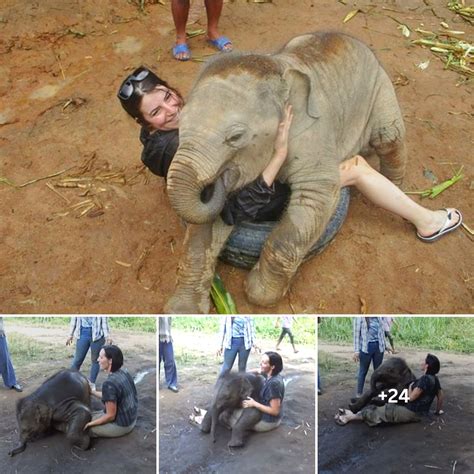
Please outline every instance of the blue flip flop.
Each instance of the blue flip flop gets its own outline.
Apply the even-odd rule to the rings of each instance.
[[[173,56],[176,60],[183,61],[188,61],[191,57],[191,53],[187,44],[185,43],[176,45],[172,48],[172,52]],[[186,56],[182,58],[177,57],[180,54],[186,54]]]
[[[209,39],[208,40],[209,44],[216,48],[217,49],[222,52],[231,52],[233,48],[231,40],[225,36],[221,36],[218,38],[213,40]],[[228,45],[232,46],[229,48],[224,48]]]

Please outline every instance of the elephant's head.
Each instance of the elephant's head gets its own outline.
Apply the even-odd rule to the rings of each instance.
[[[169,170],[167,184],[168,193],[172,206],[183,219],[192,223],[200,224],[213,221],[221,211],[228,193],[249,183],[261,173],[270,159],[273,151],[273,144],[288,95],[287,85],[282,75],[281,67],[272,57],[252,55],[226,55],[210,63],[200,75],[181,114],[179,135],[180,145]]]
[[[19,434],[19,445],[8,453],[12,456],[23,451],[26,448],[27,442],[34,440],[49,429],[51,425],[52,413],[52,409],[47,405],[40,403],[33,399],[27,397],[17,401],[16,409]]]

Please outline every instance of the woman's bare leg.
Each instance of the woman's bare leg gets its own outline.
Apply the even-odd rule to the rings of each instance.
[[[417,229],[418,233],[422,236],[428,236],[438,231],[446,222],[447,214],[445,210],[437,210],[433,211],[423,207],[415,202],[389,180],[370,166],[362,156],[358,155],[340,164],[339,168],[340,172],[341,186],[354,186],[373,203],[411,222]],[[459,221],[459,214],[452,212],[451,217],[452,221],[448,225],[452,225]]]

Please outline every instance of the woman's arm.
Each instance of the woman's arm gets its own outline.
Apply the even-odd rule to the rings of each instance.
[[[419,398],[423,391],[421,388],[417,387],[413,388],[414,381],[409,386],[408,390],[409,400],[410,401],[414,401]]]
[[[280,169],[287,157],[288,153],[288,141],[289,131],[293,117],[292,109],[292,105],[286,105],[285,108],[283,121],[280,123],[274,145],[274,152],[272,157],[266,168],[262,173],[262,177],[268,187],[272,185]]]
[[[88,423],[84,426],[84,430],[85,430],[91,427],[96,426],[102,425],[114,421],[116,417],[117,405],[115,401],[108,401],[104,403],[106,412],[100,417]]]
[[[272,416],[278,416],[280,412],[281,406],[281,399],[275,398],[270,400],[270,406],[264,405],[256,401],[250,397],[242,402],[242,408],[251,408],[253,407],[264,413],[268,414]]]

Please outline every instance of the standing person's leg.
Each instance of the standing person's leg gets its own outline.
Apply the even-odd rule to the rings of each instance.
[[[177,391],[177,371],[175,362],[174,357],[174,352],[172,342],[162,342],[162,352],[164,364],[165,375],[165,379],[168,387],[173,391]]]
[[[7,388],[12,388],[17,385],[16,375],[12,364],[8,348],[6,336],[0,336],[0,371],[2,375],[3,381]]]
[[[384,355],[384,352],[380,352],[378,346],[378,342],[373,342],[375,343],[369,343],[370,350],[371,356],[373,363],[373,369],[375,370],[382,364]]]
[[[223,0],[205,0],[205,3],[207,15],[207,36],[209,41],[217,48],[222,51],[226,52],[230,52],[233,48],[232,43],[229,39],[224,36],[220,36],[218,29],[218,25],[222,10],[223,6]]]
[[[279,338],[276,345],[276,350],[279,350],[279,346],[284,337],[285,333],[285,328],[282,328]]]
[[[239,372],[245,372],[248,359],[250,353],[250,349],[245,349],[244,338],[239,338],[240,340],[239,351],[238,350],[239,355],[238,368]]]
[[[392,352],[394,354],[396,353],[394,345],[394,341],[393,336],[392,336],[390,331],[386,331],[385,334],[388,339],[389,340]]]
[[[367,373],[370,365],[371,359],[371,355],[368,354],[361,351],[359,353],[359,369],[357,385],[357,396],[360,396],[363,392],[364,385]]]
[[[224,351],[224,361],[221,369],[220,376],[222,376],[231,370],[235,361],[238,352],[239,344],[238,338],[232,338],[231,344],[231,348],[229,349],[226,348]]]
[[[91,342],[92,336],[92,332],[91,328],[81,328],[80,334],[80,338],[76,342],[75,356],[70,367],[77,370],[81,370],[80,369],[89,349]]]
[[[459,211],[451,208],[432,211],[421,206],[416,203],[388,179],[370,166],[362,156],[358,155],[345,161],[339,166],[341,186],[354,186],[373,203],[411,222],[417,229],[418,236],[422,239],[433,235],[433,240],[458,227],[462,222],[462,217]]]
[[[294,341],[294,337],[290,329],[288,327],[287,332],[288,336],[289,336],[292,347],[293,347],[294,353],[297,353],[298,351],[295,346]]]
[[[95,384],[100,368],[98,361],[99,354],[101,350],[105,343],[105,339],[106,338],[102,337],[96,341],[92,341],[90,346],[91,352],[91,359],[90,382],[93,384]]]
[[[190,59],[190,53],[186,41],[186,26],[188,18],[190,6],[190,0],[172,0],[171,7],[174,22],[176,30],[176,44],[173,50],[173,56],[177,59],[183,61]]]

